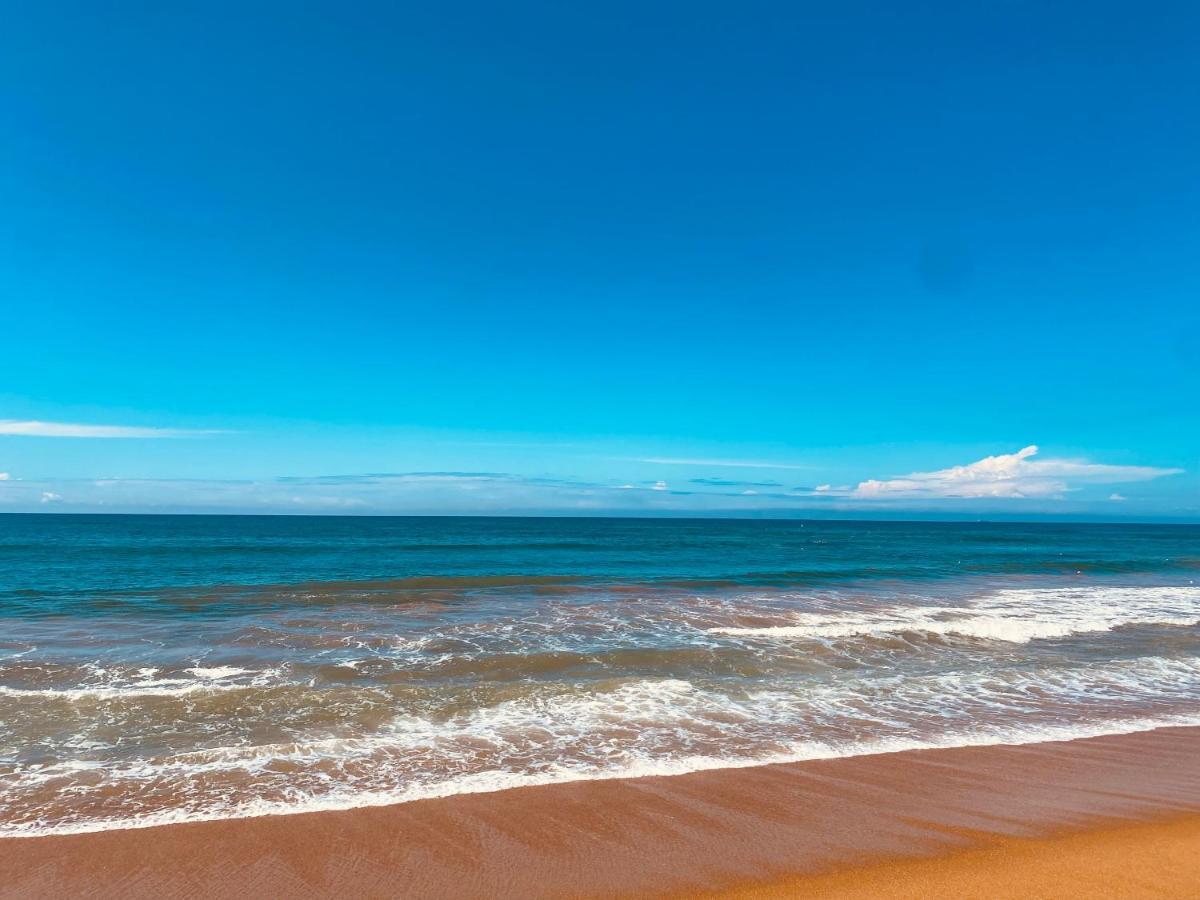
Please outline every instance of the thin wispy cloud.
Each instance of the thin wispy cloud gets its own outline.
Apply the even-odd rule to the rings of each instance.
[[[276,479],[279,483],[329,485],[372,485],[409,482],[421,482],[442,483],[492,481],[510,481],[518,477],[509,474],[492,472],[420,471],[421,472],[346,474],[310,476],[281,476]]]
[[[691,478],[688,483],[714,487],[774,488],[782,485],[776,481],[752,481],[718,478],[707,478]]]
[[[1030,445],[1014,453],[990,456],[969,464],[882,480],[871,479],[861,482],[846,494],[853,499],[969,498],[1043,498],[1059,496],[1082,485],[1139,482],[1182,473],[1182,469],[1095,463],[1087,460],[1062,458],[1034,459],[1038,452],[1037,445]],[[832,494],[837,492],[826,489],[823,493]]]
[[[228,433],[220,430],[162,428],[131,426],[70,423],[33,420],[0,419],[0,435],[61,438],[124,439],[146,439],[192,437]]]
[[[755,460],[719,459],[703,458],[644,457],[622,458],[623,461],[665,465],[700,466],[732,468],[769,469],[812,469],[812,466],[789,463],[783,463]]]

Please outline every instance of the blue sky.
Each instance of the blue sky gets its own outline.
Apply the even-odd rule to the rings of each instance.
[[[8,11],[0,51],[0,509],[351,512],[713,512],[739,514],[976,515],[1200,518],[1200,66],[1196,4],[718,4],[449,4],[421,9],[379,4],[45,4]]]

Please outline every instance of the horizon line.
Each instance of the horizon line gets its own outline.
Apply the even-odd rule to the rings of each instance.
[[[68,517],[74,516],[105,517],[274,518],[363,519],[401,518],[424,519],[527,519],[699,520],[705,521],[832,522],[874,524],[974,524],[1037,525],[1041,524],[1154,525],[1200,526],[1200,517],[1142,516],[1135,515],[1118,519],[1067,513],[1050,513],[1034,518],[1010,518],[1003,516],[975,517],[965,513],[959,517],[932,516],[928,518],[871,517],[827,515],[809,516],[768,515],[688,512],[678,515],[662,511],[646,513],[620,512],[586,514],[545,512],[483,513],[378,513],[366,512],[322,513],[278,511],[270,512],[129,511],[45,510],[29,511],[3,510],[0,516]]]

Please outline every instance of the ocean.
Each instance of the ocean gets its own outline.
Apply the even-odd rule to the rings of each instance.
[[[0,515],[0,836],[40,835],[361,806],[559,781],[661,774],[918,748],[1035,742],[1200,723],[1200,526],[623,519]]]

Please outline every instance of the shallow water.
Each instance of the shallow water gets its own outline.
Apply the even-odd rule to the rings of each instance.
[[[1161,724],[1200,724],[1200,528],[1189,526],[942,524],[682,520],[0,516],[0,834],[37,834],[360,805],[550,781],[660,773],[917,747],[1029,741],[1137,730]]]

